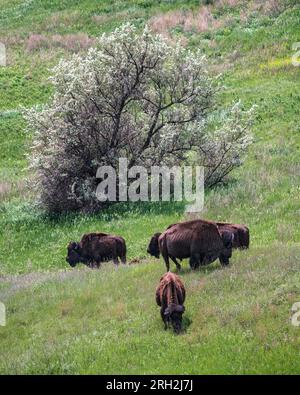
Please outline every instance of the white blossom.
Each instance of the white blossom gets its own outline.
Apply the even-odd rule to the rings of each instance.
[[[247,126],[243,127],[240,122],[243,113],[238,104],[225,118],[223,127],[210,134],[205,133],[205,120],[213,109],[216,93],[216,80],[209,77],[205,58],[200,51],[193,52],[178,45],[172,46],[162,37],[154,34],[146,27],[141,34],[131,24],[125,24],[110,34],[104,34],[98,39],[96,48],[91,48],[85,56],[75,55],[69,60],[61,60],[53,70],[51,80],[55,93],[47,105],[26,110],[25,114],[30,129],[34,131],[32,148],[29,156],[31,167],[35,174],[34,184],[45,208],[52,212],[79,209],[95,210],[100,208],[95,196],[97,167],[101,165],[111,165],[116,168],[119,157],[127,157],[130,166],[137,165],[152,166],[181,164],[187,160],[191,151],[200,152],[199,160],[210,169],[222,151],[224,142],[232,146],[230,161],[232,168],[239,163],[239,155],[243,153],[250,142]]]

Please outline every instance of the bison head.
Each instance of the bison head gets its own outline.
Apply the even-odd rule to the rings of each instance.
[[[171,324],[176,334],[180,333],[182,328],[182,315],[185,310],[185,306],[172,303],[171,304],[170,303],[166,309],[165,308],[164,315],[165,317],[167,322]]]
[[[249,247],[249,229],[245,226],[239,226],[238,231],[237,229],[238,243],[238,247],[241,249],[248,249]]]
[[[80,247],[78,243],[74,242],[70,242],[67,248],[67,254],[66,261],[71,265],[69,266],[75,267],[77,263],[81,262],[82,260],[82,259],[79,252],[80,251]]]
[[[159,258],[160,254],[159,248],[158,239],[161,234],[162,233],[157,233],[155,234],[154,234],[150,241],[147,251],[151,256],[156,256],[154,257]]]

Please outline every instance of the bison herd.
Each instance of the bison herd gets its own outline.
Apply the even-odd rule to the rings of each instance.
[[[232,248],[244,249],[249,247],[249,229],[244,225],[202,220],[195,220],[182,222],[170,225],[163,233],[157,233],[152,236],[147,251],[152,256],[158,258],[163,257],[167,271],[161,279],[156,291],[156,302],[161,308],[161,316],[166,328],[171,325],[176,333],[181,332],[182,315],[184,311],[185,291],[184,285],[178,275],[170,272],[170,260],[174,262],[178,270],[182,269],[179,261],[188,258],[191,269],[196,269],[200,266],[210,264],[218,258],[222,266],[228,265],[232,254]],[[70,242],[67,248],[67,261],[72,267],[81,262],[92,268],[100,268],[101,262],[112,260],[116,266],[120,261],[126,265],[126,242],[121,236],[116,236],[104,233],[90,233],[84,235],[79,243],[75,242]]]

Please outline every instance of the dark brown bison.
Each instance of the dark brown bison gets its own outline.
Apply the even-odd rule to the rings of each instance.
[[[232,232],[224,230],[221,235],[217,226],[214,222],[202,220],[193,220],[180,223],[174,224],[162,233],[156,233],[151,239],[147,252],[158,258],[162,253],[168,272],[169,270],[169,258],[174,262],[180,271],[181,267],[176,258],[180,259],[190,258],[190,265],[193,270],[200,265],[208,264],[219,258],[221,264],[225,265],[229,264],[229,259],[232,253],[232,245],[234,237]]]
[[[115,236],[103,233],[90,233],[84,235],[79,243],[75,242],[70,242],[67,248],[68,250],[68,254],[66,258],[67,262],[73,267],[75,267],[77,263],[81,262],[91,267],[100,267],[101,262],[111,260],[117,265],[119,264],[118,258],[120,258],[122,263],[126,265],[126,247],[125,240],[119,236]]]
[[[233,247],[234,248],[245,249],[249,248],[250,239],[249,230],[247,226],[239,224],[235,224],[219,222],[216,222],[217,225],[221,234],[222,234],[223,231],[229,231],[233,233],[234,234]]]
[[[167,272],[162,278],[161,276],[160,282],[156,290],[156,302],[161,308],[161,317],[165,325],[165,330],[171,324],[176,334],[181,331],[182,321],[182,315],[185,310],[184,304],[185,298],[185,289],[183,284],[180,278],[175,273]]]

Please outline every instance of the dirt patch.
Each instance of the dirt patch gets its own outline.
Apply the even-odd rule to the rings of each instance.
[[[6,299],[14,294],[19,291],[33,286],[39,285],[48,281],[55,280],[63,281],[70,278],[74,278],[90,273],[91,269],[83,267],[78,270],[61,270],[54,272],[34,272],[26,274],[18,275],[7,275],[0,277],[0,287],[3,288],[0,292],[0,299],[2,300]]]
[[[130,265],[133,265],[141,263],[141,260],[139,258],[135,258],[131,260],[127,263]]]

